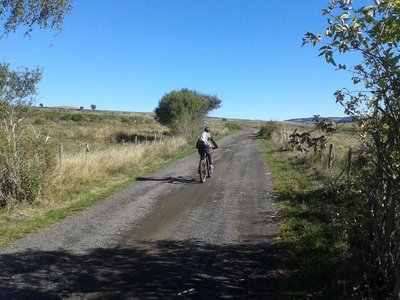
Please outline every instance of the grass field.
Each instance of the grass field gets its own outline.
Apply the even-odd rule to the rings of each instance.
[[[137,136],[140,141],[144,141],[147,137],[149,141],[154,139],[154,133],[158,136],[168,134],[168,129],[155,121],[153,114],[147,113],[124,113],[93,111],[87,111],[56,109],[42,108],[44,109],[36,109],[34,115],[31,120],[32,124],[50,137],[50,141],[56,144],[62,144],[66,152],[71,153],[82,152],[86,151],[86,143],[89,143],[90,150],[105,149],[111,145],[120,144],[123,140],[128,143],[133,142]]]

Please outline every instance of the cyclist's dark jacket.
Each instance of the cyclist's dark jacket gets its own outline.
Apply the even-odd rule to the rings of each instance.
[[[209,158],[209,160],[211,165],[213,164],[211,152],[211,148],[213,147],[218,148],[217,144],[212,137],[210,133],[206,132],[203,132],[198,139],[196,144],[196,148],[198,149],[199,156],[203,157],[206,153]]]
[[[204,131],[200,136],[197,141],[196,146],[196,148],[211,148],[213,147],[218,148],[218,146],[214,139],[212,137],[210,133]]]

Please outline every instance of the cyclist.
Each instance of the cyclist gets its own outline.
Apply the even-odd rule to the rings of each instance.
[[[214,149],[219,148],[217,144],[214,140],[211,135],[211,130],[209,127],[205,127],[203,132],[201,134],[197,141],[196,146],[198,150],[199,155],[204,158],[204,155],[207,155],[209,160],[211,171],[213,168],[213,162],[212,158],[211,149]]]

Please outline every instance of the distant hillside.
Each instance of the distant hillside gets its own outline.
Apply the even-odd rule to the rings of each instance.
[[[335,122],[336,123],[352,123],[353,121],[353,117],[321,117],[321,119],[330,120]],[[313,117],[308,117],[310,118],[297,118],[293,119],[285,120],[285,122],[292,122],[297,123],[308,124],[313,123]]]

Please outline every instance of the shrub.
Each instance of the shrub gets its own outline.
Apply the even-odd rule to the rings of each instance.
[[[197,92],[186,89],[182,89],[179,91],[173,91],[164,95],[160,101],[158,106],[155,110],[157,120],[162,124],[170,128],[173,133],[181,134],[186,136],[190,136],[197,132],[197,129],[202,120],[206,117],[209,112],[220,107],[221,100],[214,96],[205,95]]]
[[[30,128],[19,123],[17,126],[0,126],[0,135],[2,142],[0,146],[0,206],[8,205],[12,206],[21,201],[33,202],[43,191],[47,185],[48,179],[55,165],[55,156],[52,152],[52,147],[42,135],[37,134],[33,127]]]
[[[283,128],[281,124],[277,122],[271,121],[267,121],[261,128],[259,134],[262,137],[269,139],[271,139],[273,133],[275,132],[282,131]]]
[[[242,130],[243,128],[240,124],[232,122],[228,122],[226,125],[227,128],[232,131]]]
[[[81,114],[71,114],[70,119],[75,122],[80,122],[84,120],[84,116]]]
[[[43,119],[39,118],[38,118],[34,120],[34,124],[37,125],[44,125],[45,123]]]
[[[31,111],[31,107],[33,103],[33,96],[36,92],[36,85],[42,76],[40,70],[28,71],[29,70],[17,71],[10,70],[8,64],[0,64],[0,152],[0,206],[12,205],[20,201],[34,201],[46,185],[48,176],[54,166],[53,162],[55,158],[50,152],[49,144],[47,143],[45,138],[32,127],[27,125],[27,121]]]
[[[131,123],[132,121],[132,119],[130,117],[126,116],[121,116],[121,119],[120,119],[122,123]]]

